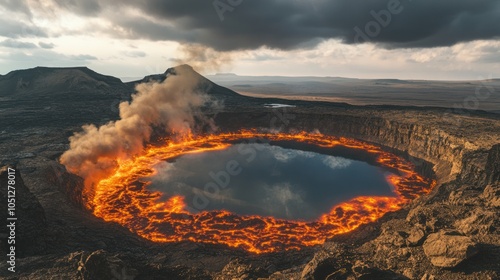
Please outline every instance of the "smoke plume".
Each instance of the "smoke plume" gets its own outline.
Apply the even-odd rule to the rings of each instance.
[[[198,91],[201,76],[186,67],[176,67],[174,75],[169,75],[162,83],[144,83],[136,86],[136,91],[130,103],[126,101],[119,104],[120,120],[110,122],[100,127],[93,125],[83,125],[83,130],[70,137],[70,149],[63,154],[60,160],[70,172],[77,174],[84,178],[87,186],[111,172],[116,165],[117,159],[122,159],[137,154],[151,138],[154,129],[163,128],[167,134],[184,135],[191,133],[196,124],[211,122],[211,120],[205,119],[201,113],[202,106],[209,104],[210,98],[205,93]]]
[[[182,64],[189,63],[195,70],[203,73],[209,71],[214,71],[216,72],[220,70],[225,66],[229,66],[232,62],[232,58],[230,53],[226,52],[221,52],[217,51],[212,48],[199,44],[182,44],[179,48],[180,56],[179,58],[171,59],[177,64]]]

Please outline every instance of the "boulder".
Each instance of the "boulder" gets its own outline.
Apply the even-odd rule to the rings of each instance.
[[[314,256],[312,260],[308,263],[306,265],[303,270],[301,275],[301,279],[326,279],[330,275],[331,275],[330,279],[335,279],[334,276],[338,279],[337,274],[345,274],[337,271],[346,268],[346,262],[343,257],[343,255],[346,251],[346,248],[340,244],[332,242],[326,242],[322,247]]]
[[[134,280],[138,274],[138,271],[132,268],[126,263],[116,256],[110,255],[103,250],[98,250],[87,256],[83,254],[79,264],[78,270],[81,274],[83,279],[98,279],[121,280]]]
[[[488,159],[486,164],[485,169],[487,176],[488,181],[492,183],[496,183],[500,182],[500,144],[497,144],[492,147],[488,153]]]
[[[420,280],[436,280],[436,277],[435,276],[431,274],[425,273]]]
[[[413,208],[409,211],[407,215],[406,220],[411,225],[423,228],[427,228],[433,231],[438,228],[442,226],[438,218],[439,217],[445,214],[442,206],[428,205],[420,205]]]
[[[482,195],[482,197],[485,201],[485,205],[492,207],[500,207],[500,184],[493,184],[495,185],[490,185],[486,186]]]
[[[452,191],[449,195],[448,201],[451,205],[460,206],[472,206],[479,205],[480,203],[480,197],[478,196],[479,192],[477,190],[471,189],[463,189],[464,187],[463,188],[462,186],[462,190],[456,190]]]
[[[230,261],[214,279],[219,280],[232,279],[236,280],[255,279],[266,277],[266,278],[270,275],[264,268],[260,267],[256,267],[255,265],[247,263],[237,258]]]
[[[484,235],[494,231],[495,226],[495,222],[498,221],[498,214],[492,211],[484,210],[477,207],[471,214],[471,215],[464,219],[455,222],[455,227],[461,232],[467,235],[471,235],[480,234]]]
[[[346,267],[341,269],[331,274],[326,277],[326,280],[347,280],[352,279],[352,275],[351,274]]]
[[[361,261],[356,261],[352,268],[353,271],[356,276],[355,280],[356,279],[361,280],[407,280],[408,278],[403,275],[401,275],[389,270],[384,270],[377,268],[373,268]]]
[[[434,266],[445,268],[453,268],[463,261],[478,253],[477,244],[468,237],[460,235],[457,231],[445,231],[443,230],[438,233],[430,234],[423,245],[424,252]]]
[[[407,245],[410,246],[420,246],[423,241],[425,237],[425,232],[423,228],[417,227],[415,227],[411,229],[408,237],[406,240]]]

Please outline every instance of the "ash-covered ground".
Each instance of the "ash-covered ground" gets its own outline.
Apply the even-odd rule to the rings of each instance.
[[[498,279],[500,275],[500,236],[498,215],[500,207],[500,115],[479,111],[424,107],[374,106],[354,106],[338,103],[249,98],[203,79],[208,95],[224,104],[208,112],[220,131],[232,131],[244,128],[319,131],[326,134],[351,137],[381,145],[408,158],[423,172],[437,179],[438,184],[432,193],[415,201],[398,212],[388,214],[378,221],[344,235],[334,237],[322,246],[295,251],[258,255],[223,246],[188,243],[157,244],[141,239],[118,225],[99,220],[82,207],[80,194],[84,180],[66,171],[58,158],[70,148],[68,138],[85,124],[101,125],[119,118],[118,104],[131,98],[136,83],[162,79],[176,70],[170,69],[164,74],[147,77],[142,81],[123,83],[118,79],[96,73],[86,68],[35,68],[10,73],[0,77],[0,140],[2,220],[7,221],[8,167],[16,169],[16,211],[17,215],[15,273],[8,271],[10,264],[3,260],[0,266],[0,277],[7,279],[424,279]],[[11,252],[7,242],[10,233],[6,227],[1,227],[2,248],[0,253],[5,257]],[[482,89],[498,96],[500,88],[490,87]],[[264,106],[267,104],[284,104],[292,106]]]

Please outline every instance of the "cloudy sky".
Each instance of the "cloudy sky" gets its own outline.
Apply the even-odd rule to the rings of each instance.
[[[140,1],[86,0],[0,0],[0,75],[16,69],[38,66],[87,66],[99,72],[120,77],[137,77],[162,72],[167,68],[183,62],[195,65],[206,74],[218,72],[232,72],[242,75],[335,76],[371,78],[450,79],[476,79],[489,76],[500,77],[500,1],[496,0],[250,0],[144,0]]]

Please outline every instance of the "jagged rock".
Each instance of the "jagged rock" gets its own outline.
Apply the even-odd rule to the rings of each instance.
[[[413,227],[410,232],[408,237],[406,240],[406,244],[409,246],[416,246],[421,245],[425,237],[425,230],[419,227]]]
[[[426,274],[428,273],[424,274],[420,280],[435,280],[436,278],[434,275],[430,274]]]
[[[413,267],[409,268],[404,269],[402,273],[403,275],[404,276],[410,279],[416,279],[417,275],[416,277],[416,272],[415,272]]]
[[[98,250],[85,257],[85,254],[82,254],[82,258],[80,262],[78,270],[79,270],[81,274],[83,279],[93,280],[96,279],[123,280],[131,280],[135,279],[138,274],[138,271],[130,267],[130,265],[126,263],[117,257],[110,255],[103,250]]]
[[[357,278],[357,280],[408,280],[408,278],[403,275],[401,275],[392,271],[388,270],[373,269],[371,270],[365,274],[364,274]]]
[[[353,277],[351,273],[345,268],[343,268],[329,275],[324,279],[328,280],[346,280],[353,279]]]
[[[427,204],[422,204],[410,210],[407,215],[406,220],[409,224],[425,229],[426,232],[436,232],[441,229],[449,227],[452,221],[456,220],[456,218],[450,207],[444,207],[442,201],[439,203]]]
[[[302,272],[299,266],[297,266],[289,269],[283,270],[285,271],[279,271],[274,273],[270,275],[267,279],[272,280],[281,280],[296,279],[300,279],[301,273]]]
[[[46,169],[45,176],[48,181],[58,186],[66,195],[69,200],[76,206],[82,209],[85,209],[83,192],[84,186],[84,182],[82,178],[73,174],[67,172],[65,167],[58,163],[53,163],[48,167]]]
[[[450,268],[454,267],[463,261],[478,253],[477,244],[472,241],[469,237],[463,236],[455,231],[445,231],[443,230],[438,233],[430,234],[423,245],[424,253],[430,260],[433,265],[437,267]]]
[[[369,242],[370,246],[365,248],[364,252],[373,252],[374,254],[371,259],[375,263],[377,267],[382,267],[386,269],[396,269],[399,264],[407,261],[410,255],[410,251],[406,247],[406,240],[410,234],[405,230],[409,230],[406,221],[401,219],[396,219],[390,221],[383,225],[381,234],[375,239]]]
[[[233,260],[224,267],[221,273],[221,277],[217,277],[216,279],[226,279],[228,278],[238,280],[248,279],[251,272],[251,265],[244,264],[239,260]]]
[[[498,214],[494,212],[480,209],[481,208],[476,208],[471,214],[470,216],[464,219],[455,222],[455,227],[461,232],[467,235],[476,234],[486,234],[492,232],[494,229],[494,224],[497,219],[498,221]]]
[[[369,266],[365,263],[361,261],[356,261],[352,268],[352,269],[356,276],[356,280],[377,280],[388,279],[386,280],[392,279],[397,280],[401,279],[402,280],[408,279],[407,277],[398,274],[392,271],[388,270],[382,270],[377,268],[373,268]]]
[[[485,205],[492,207],[500,207],[500,184],[493,184],[495,185],[490,185],[486,186],[482,195],[482,197],[485,201]]]
[[[345,247],[340,244],[329,242],[331,243],[325,243],[321,249],[321,250],[316,253],[313,258],[304,268],[301,275],[301,279],[325,279],[327,276],[332,274],[345,267],[346,264],[344,259],[342,257],[343,253],[346,251]]]
[[[352,267],[352,270],[358,278],[361,275],[365,274],[368,270],[369,272],[370,267],[365,263],[363,261],[357,260]]]
[[[427,215],[425,214],[426,210],[425,207],[421,206],[416,206],[409,211],[406,218],[406,221],[414,225],[420,225],[425,226],[427,219]]]
[[[488,154],[488,159],[485,168],[485,170],[487,174],[487,178],[488,182],[492,183],[496,182],[500,182],[500,144],[495,144],[490,150]]]
[[[33,255],[43,253],[46,248],[46,231],[47,227],[45,214],[44,210],[37,199],[25,185],[19,170],[11,166],[9,167],[16,170],[14,179],[15,183],[9,194],[8,183],[8,166],[0,168],[0,200],[2,205],[0,215],[1,221],[7,221],[8,216],[7,205],[7,200],[9,195],[13,195],[14,201],[14,216],[17,220],[11,222],[15,223],[15,245],[17,257],[24,257]],[[7,239],[10,234],[5,224],[0,227],[1,250],[2,254],[8,247]]]
[[[408,233],[404,231],[392,231],[386,230],[388,231],[383,231],[381,235],[376,239],[376,243],[380,245],[389,245],[397,247],[402,247],[406,245],[406,241],[404,240],[408,237]]]
[[[473,183],[478,185],[487,183],[487,178],[485,167],[486,161],[487,163],[488,153],[485,151],[482,151],[474,153],[468,153],[464,155],[463,160],[462,171],[459,176],[461,182]]]
[[[246,264],[239,259],[235,259],[228,263],[222,270],[214,279],[219,280],[231,279],[238,280],[255,279],[261,277],[268,277],[267,273],[264,272],[262,268],[257,268],[250,264]]]
[[[479,192],[476,190],[469,190],[465,189],[467,190],[460,190],[452,191],[449,196],[448,201],[451,205],[468,206],[480,205],[480,197],[478,196]]]

